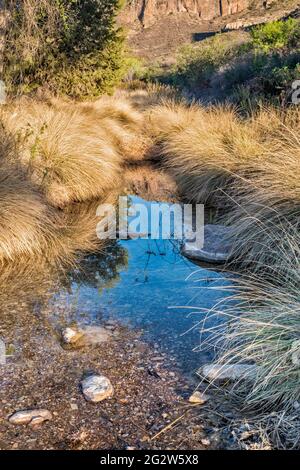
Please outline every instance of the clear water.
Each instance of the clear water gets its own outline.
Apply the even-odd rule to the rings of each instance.
[[[10,278],[2,287],[0,293],[0,336],[13,354],[9,361],[19,364],[33,357],[31,352],[40,351],[41,356],[36,355],[38,362],[48,351],[59,347],[61,329],[72,323],[104,325],[108,320],[114,320],[129,327],[138,329],[143,339],[168,355],[174,366],[191,376],[200,365],[212,359],[213,350],[207,348],[206,341],[212,333],[204,332],[199,322],[205,318],[205,328],[215,332],[218,325],[224,323],[224,315],[215,313],[212,309],[218,303],[218,310],[226,310],[226,300],[230,294],[229,281],[223,273],[197,266],[180,254],[180,248],[177,242],[166,240],[133,239],[133,240],[112,241],[102,254],[96,254],[85,257],[78,269],[72,270],[63,278],[43,269],[39,273],[38,266],[27,274],[12,272]]]
[[[80,323],[91,323],[100,324],[103,320],[114,319],[132,327],[142,330],[144,339],[157,345],[173,357],[181,371],[192,373],[202,364],[211,359],[211,351],[203,345],[209,334],[204,332],[202,326],[197,323],[205,318],[205,328],[213,328],[225,321],[223,315],[209,311],[230,294],[226,291],[230,283],[222,273],[199,267],[181,255],[178,243],[173,240],[159,240],[136,239],[113,241],[102,255],[90,256],[83,261],[84,269],[78,273],[72,273],[69,291],[62,290],[55,298],[55,304],[68,305],[72,313],[72,319]],[[222,303],[222,308],[226,310],[226,302]],[[198,350],[202,342],[203,348]]]

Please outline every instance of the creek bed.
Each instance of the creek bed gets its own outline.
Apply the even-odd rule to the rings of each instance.
[[[195,370],[212,359],[212,351],[205,346],[208,336],[196,322],[206,316],[206,328],[213,328],[225,321],[223,315],[217,315],[211,310],[215,304],[228,295],[229,282],[223,273],[197,266],[181,255],[178,243],[171,240],[113,240],[101,254],[86,255],[77,269],[72,269],[62,278],[38,269],[27,276],[12,272],[10,283],[2,286],[0,312],[0,336],[5,343],[8,356],[5,364],[0,365],[0,449],[23,448],[123,448],[127,445],[161,449],[181,445],[188,449],[201,448],[200,435],[205,438],[205,428],[199,422],[206,422],[207,429],[217,426],[215,422],[208,424],[214,415],[210,413],[204,418],[194,409],[194,421],[189,414],[182,426],[152,442],[151,437],[180,414],[197,381]],[[105,326],[116,325],[117,334],[109,343],[68,352],[61,346],[61,332],[64,327],[75,324],[80,327],[87,325]],[[114,397],[96,406],[87,403],[80,392],[79,383],[85,371],[96,371],[109,377],[115,388]],[[16,428],[6,420],[15,411],[33,407],[48,409],[53,413],[53,420],[41,426],[37,431],[26,427]]]

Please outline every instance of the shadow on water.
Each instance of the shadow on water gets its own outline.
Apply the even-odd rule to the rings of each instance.
[[[15,276],[12,270],[8,290],[2,284],[0,314],[0,335],[13,350],[16,356],[22,353],[22,357],[30,358],[32,348],[39,342],[39,348],[47,348],[47,342],[49,338],[57,337],[59,330],[73,322],[80,324],[102,324],[109,320],[116,320],[126,326],[141,329],[145,340],[155,344],[170,356],[181,371],[191,373],[203,363],[210,360],[212,352],[206,349],[193,351],[207,337],[205,333],[201,335],[199,327],[192,328],[199,320],[199,309],[209,310],[229,293],[223,291],[229,283],[224,274],[197,266],[182,256],[178,245],[175,241],[163,240],[135,239],[136,240],[114,240],[100,253],[89,255],[83,258],[78,266],[63,273],[53,270],[31,271],[30,275]],[[214,314],[207,315],[206,328],[213,327],[223,322],[225,317]]]

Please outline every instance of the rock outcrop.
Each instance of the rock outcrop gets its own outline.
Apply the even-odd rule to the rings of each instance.
[[[260,7],[267,7],[271,0],[263,0],[259,1],[249,0],[129,0],[125,9],[122,14],[122,21],[125,23],[132,23],[138,20],[142,23],[144,27],[150,27],[157,19],[167,15],[177,13],[187,13],[196,16],[201,20],[208,21],[218,17],[224,17],[236,14],[244,11],[254,5]]]

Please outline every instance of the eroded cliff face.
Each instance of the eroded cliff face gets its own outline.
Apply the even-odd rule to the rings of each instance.
[[[211,20],[218,17],[224,17],[245,11],[254,4],[253,0],[129,0],[122,14],[122,20],[126,23],[132,23],[139,20],[144,27],[151,26],[158,19],[166,15],[174,13],[187,13],[193,15],[204,21]],[[267,6],[269,0],[263,1],[257,3],[261,3],[260,7]]]

